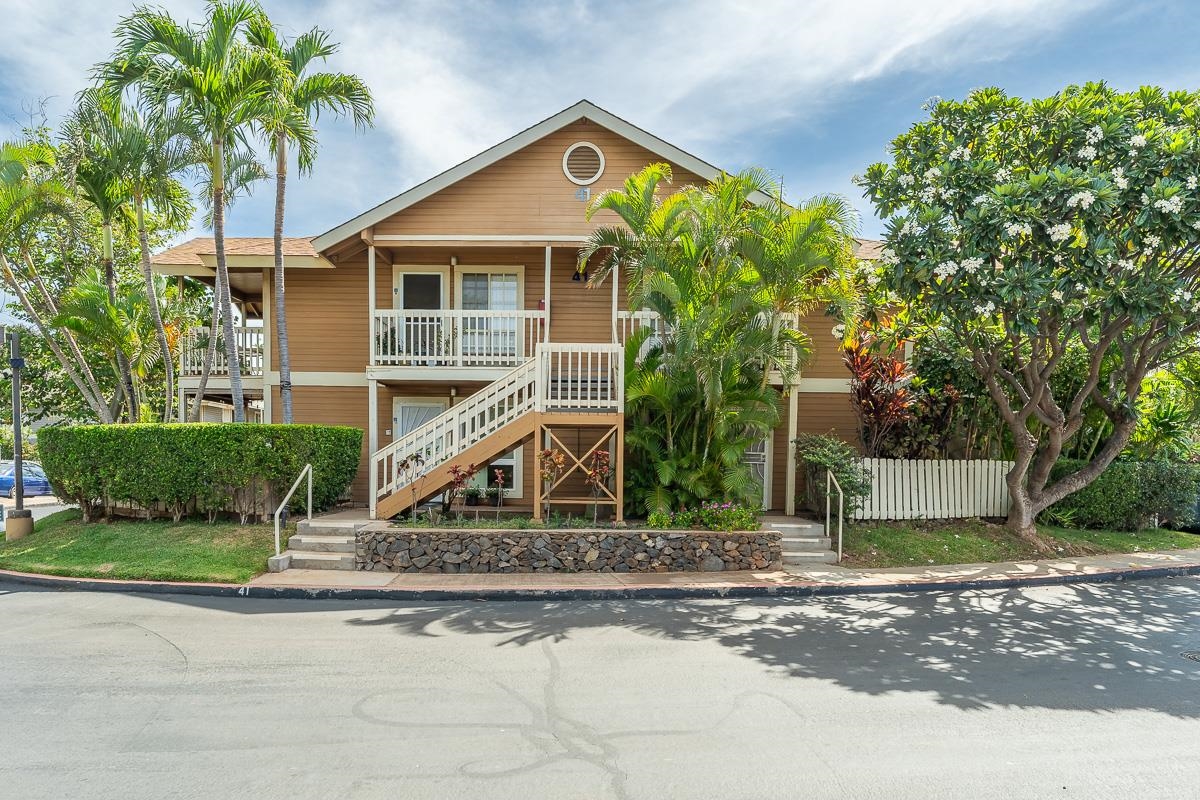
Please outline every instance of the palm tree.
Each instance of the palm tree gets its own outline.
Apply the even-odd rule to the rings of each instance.
[[[115,278],[112,267],[112,223],[116,212],[132,210],[139,243],[141,265],[148,308],[163,362],[165,379],[164,420],[171,420],[174,397],[174,364],[163,321],[150,259],[151,255],[146,216],[151,209],[167,224],[176,225],[189,219],[192,209],[187,190],[175,177],[192,165],[194,131],[176,113],[146,114],[94,89],[82,92],[76,111],[66,128],[67,135],[80,143],[84,157],[76,171],[85,195],[97,207],[104,222],[105,271],[110,303],[116,305]],[[131,368],[121,355],[121,370],[128,391],[132,391]]]
[[[224,235],[226,196],[225,169],[228,151],[246,143],[248,127],[269,113],[272,89],[281,66],[265,49],[251,47],[241,39],[248,25],[263,13],[259,4],[245,0],[215,0],[208,5],[207,18],[202,25],[181,25],[162,9],[140,7],[121,21],[116,32],[118,43],[112,61],[97,68],[96,75],[111,94],[136,85],[155,108],[166,109],[172,105],[202,133],[206,145],[202,166],[210,178],[214,239],[217,265],[216,290],[227,357],[235,421],[244,422],[245,414],[239,357],[234,330]]]
[[[323,110],[351,116],[357,130],[372,124],[374,109],[369,89],[358,76],[326,72],[305,74],[316,59],[324,59],[337,51],[338,45],[329,41],[329,33],[315,28],[298,37],[289,45],[282,40],[267,17],[263,15],[250,22],[247,32],[250,44],[266,51],[287,67],[278,73],[270,111],[258,123],[276,160],[276,195],[274,229],[274,294],[280,393],[283,423],[291,423],[293,419],[290,361],[285,302],[285,275],[283,253],[283,237],[289,144],[296,144],[299,172],[310,173],[316,153],[316,136],[312,124]]]
[[[9,288],[13,290],[26,314],[98,420],[112,424],[114,418],[93,371],[70,330],[55,330],[42,312],[54,317],[58,312],[54,298],[41,278],[30,254],[32,243],[47,222],[57,219],[73,224],[72,192],[62,179],[57,166],[55,149],[39,140],[0,143],[0,272]]]

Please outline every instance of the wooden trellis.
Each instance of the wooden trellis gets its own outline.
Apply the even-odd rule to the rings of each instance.
[[[544,503],[588,505],[613,505],[615,521],[623,521],[623,471],[624,451],[623,414],[602,414],[543,413],[538,415],[536,440],[541,446],[536,450],[535,460],[534,501],[533,518],[540,521]],[[610,462],[614,487],[603,486],[599,497],[556,497],[552,493],[577,471],[586,477],[589,460],[597,450],[604,449],[605,443],[609,443]],[[579,428],[604,429],[594,444],[580,456],[554,432],[555,428]],[[549,487],[544,486],[541,468],[541,450],[551,448],[560,450],[567,459],[567,466]]]

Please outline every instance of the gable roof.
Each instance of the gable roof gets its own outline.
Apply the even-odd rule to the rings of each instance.
[[[855,252],[855,256],[861,260],[879,260],[883,248],[885,244],[883,241],[879,240],[857,238],[856,241],[858,246]]]
[[[488,149],[342,224],[312,239],[312,247],[319,253],[343,241],[463,179],[491,165],[554,132],[581,119],[587,119],[639,145],[653,153],[710,181],[723,172],[718,168],[585,100],[575,104]]]
[[[202,256],[215,256],[216,251],[213,237],[196,237],[153,255],[151,259],[151,264],[165,266],[206,266]],[[225,248],[227,256],[274,256],[274,239],[270,237],[225,237]],[[283,256],[305,256],[316,259],[318,253],[313,249],[311,237],[284,237],[283,242]]]

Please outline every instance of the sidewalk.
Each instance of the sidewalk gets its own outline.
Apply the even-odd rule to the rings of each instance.
[[[70,578],[0,570],[0,586],[7,582],[61,590],[128,592],[250,598],[415,601],[460,600],[577,600],[796,597],[880,593],[989,589],[1161,578],[1200,574],[1200,549],[1020,562],[891,569],[846,569],[835,567],[807,570],[764,572],[628,574],[603,573],[551,574],[404,574],[326,570],[295,570],[264,574],[246,584],[192,583]]]
[[[294,590],[306,595],[379,597],[419,599],[470,598],[475,599],[730,596],[793,596],[1003,587],[1120,580],[1200,574],[1200,549],[1055,559],[1040,561],[955,565],[923,568],[851,569],[823,565],[819,568],[767,572],[619,574],[613,573],[396,574],[363,571],[297,570],[263,574],[250,582],[249,587]]]

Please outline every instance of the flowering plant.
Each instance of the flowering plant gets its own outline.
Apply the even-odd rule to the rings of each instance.
[[[944,329],[968,346],[975,366],[1015,443],[1015,466],[1008,479],[1012,501],[1009,526],[1037,541],[1033,520],[1041,510],[1091,482],[1121,452],[1135,427],[1137,401],[1143,377],[1200,345],[1200,93],[1167,92],[1151,87],[1124,94],[1099,83],[1069,88],[1045,100],[1023,101],[994,88],[975,90],[963,101],[930,101],[929,117],[892,141],[893,162],[873,164],[859,181],[888,228],[877,268],[875,303],[903,303],[909,338]],[[1051,470],[1065,445],[1082,427],[1085,413],[1097,409],[1109,419],[1113,433],[1088,464],[1051,482]],[[1088,366],[1084,379],[1066,395],[1049,390],[1067,352],[1084,353]]]

